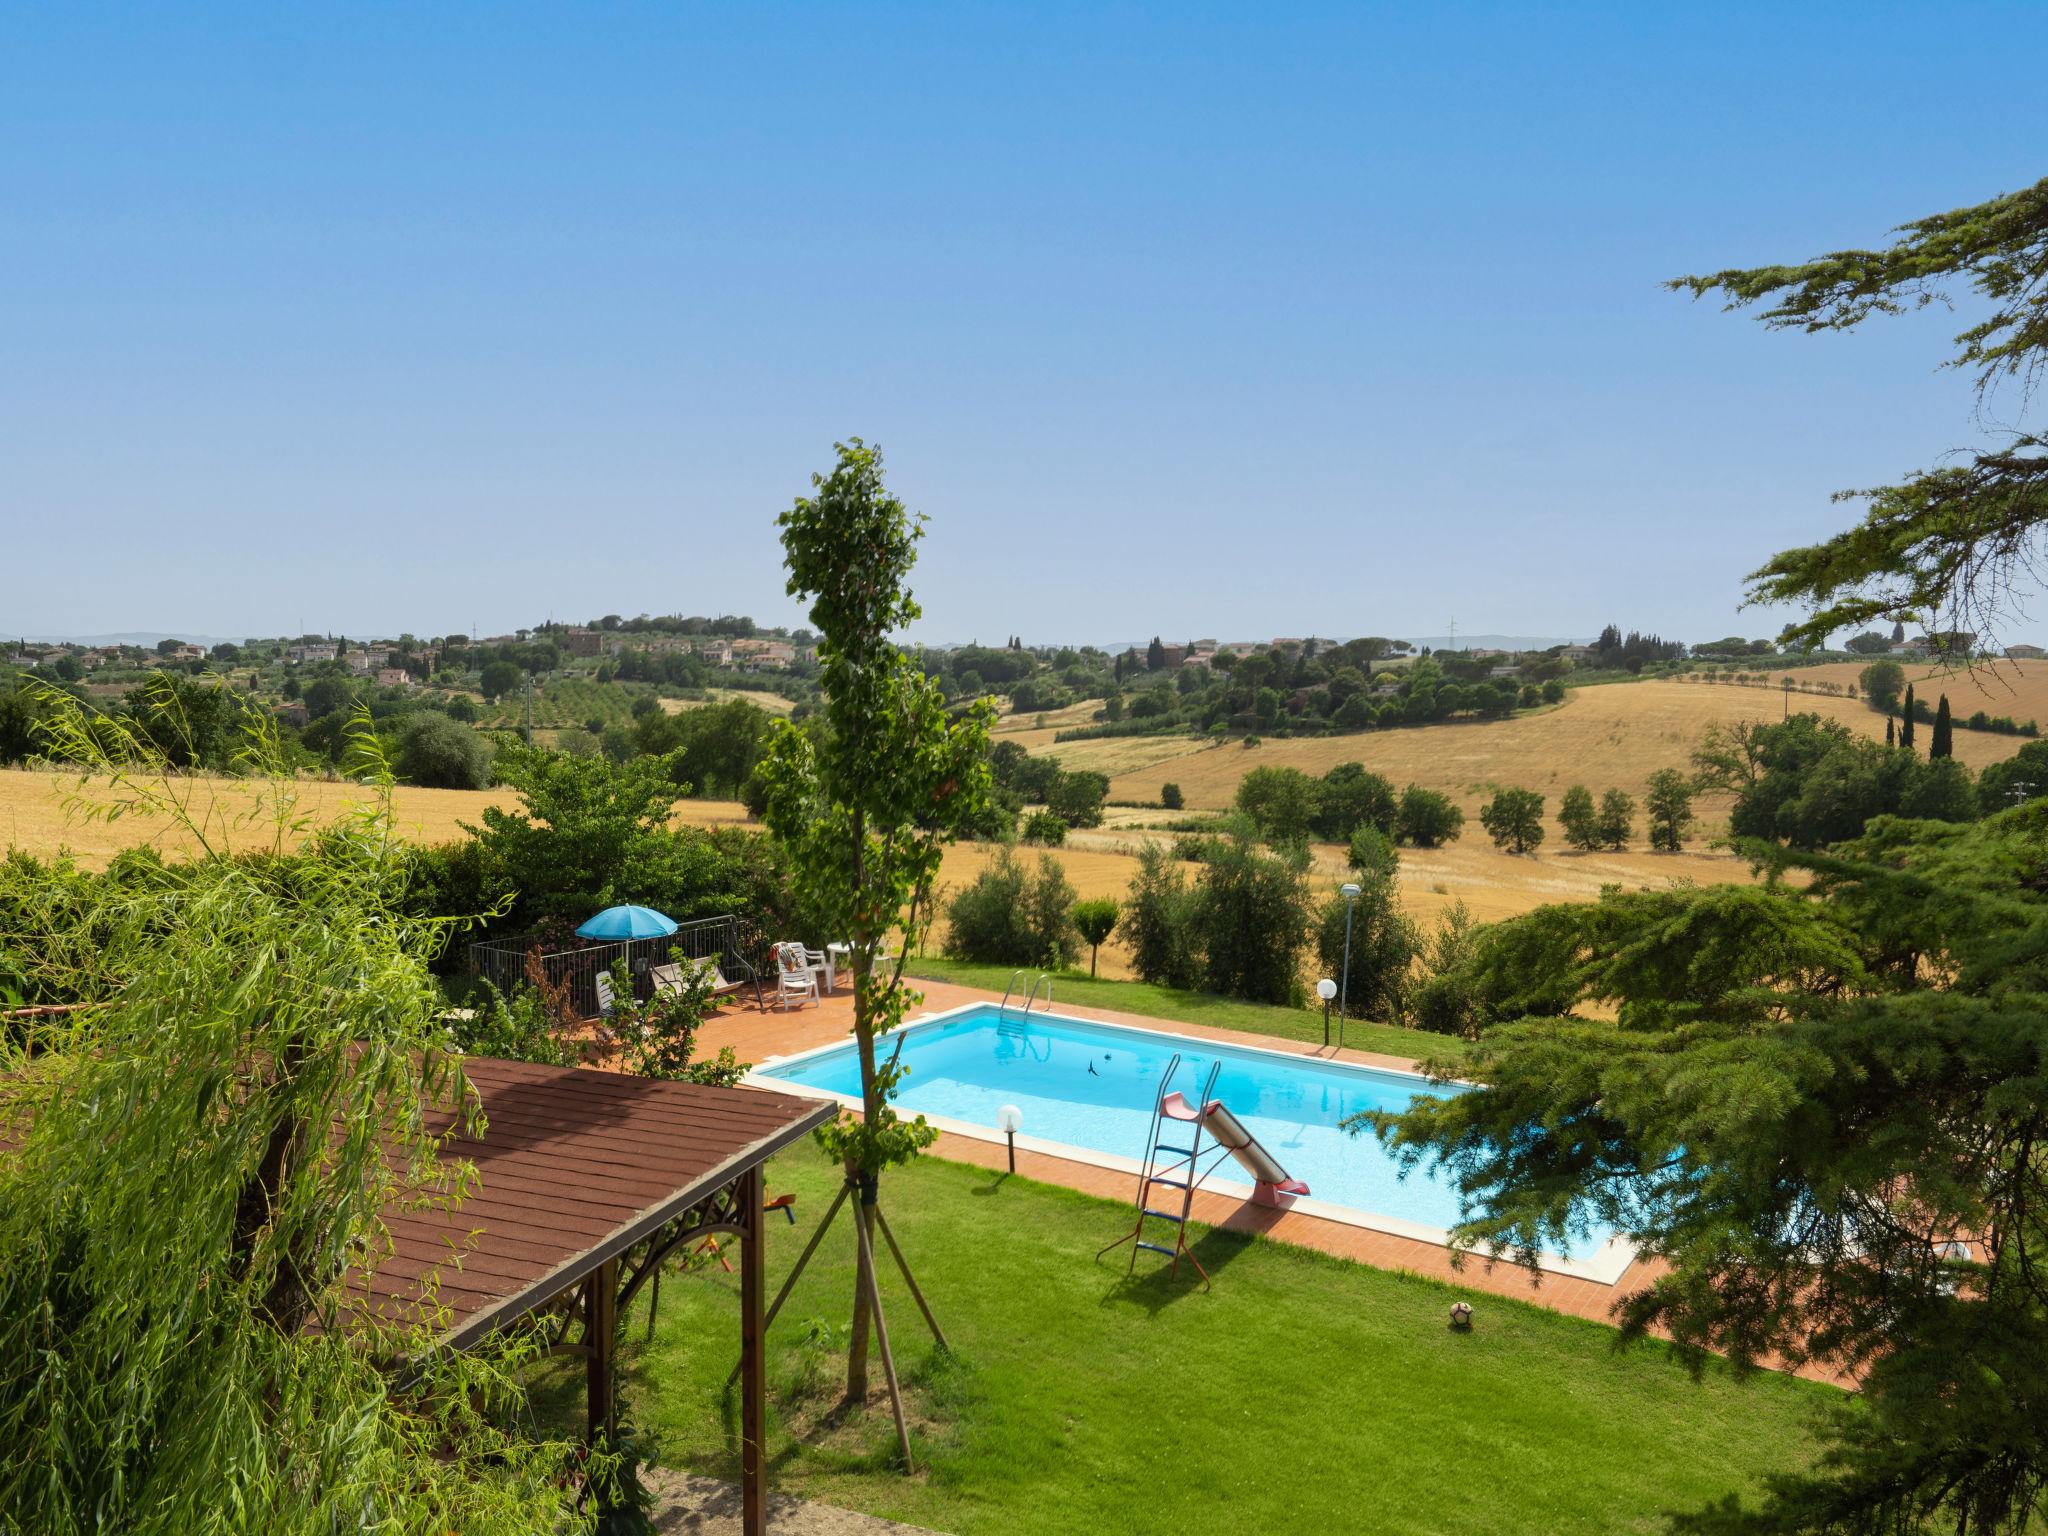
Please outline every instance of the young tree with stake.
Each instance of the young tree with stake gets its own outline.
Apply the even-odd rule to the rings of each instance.
[[[890,1104],[901,1070],[877,1059],[877,1040],[897,1026],[919,995],[903,984],[903,962],[930,923],[942,847],[982,815],[990,788],[987,735],[993,706],[981,700],[949,718],[942,690],[891,638],[921,614],[905,584],[924,522],[885,489],[880,451],[856,439],[837,446],[838,463],[780,517],[790,595],[808,600],[810,625],[817,631],[823,730],[779,726],[762,764],[766,825],[788,852],[795,881],[812,911],[849,942],[854,985],[854,1032],[861,1073],[863,1113],[823,1129],[820,1142],[844,1167],[848,1190],[857,1194],[859,1257],[846,1385],[849,1402],[866,1400],[869,1330],[880,1332],[906,1460],[908,1443],[880,1316],[874,1310],[874,1234],[881,1171],[916,1156],[936,1135],[921,1119],[904,1123]],[[895,961],[876,962],[893,930],[903,935]]]

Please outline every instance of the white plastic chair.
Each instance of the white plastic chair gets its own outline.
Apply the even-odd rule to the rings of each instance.
[[[598,971],[594,978],[599,1017],[606,1019],[612,1018],[616,1010],[616,1001],[611,978],[608,972]]]
[[[819,996],[818,979],[811,967],[804,946],[796,942],[779,942],[774,946],[777,968],[778,1000],[786,1011],[794,1000],[799,1006],[804,999],[816,1000]]]

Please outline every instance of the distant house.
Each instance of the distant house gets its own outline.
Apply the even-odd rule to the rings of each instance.
[[[309,712],[306,706],[298,701],[285,701],[276,705],[273,710],[274,715],[280,720],[297,728],[302,728],[309,723]]]
[[[2004,655],[2009,659],[2042,659],[2048,656],[2048,651],[2039,646],[2027,644],[2005,646]]]
[[[352,650],[346,654],[345,663],[351,673],[358,676],[366,676],[374,669],[370,654],[361,650]]]
[[[334,642],[297,644],[288,648],[288,656],[293,663],[304,663],[334,661],[337,657],[338,649]]]
[[[1559,656],[1575,663],[1592,659],[1597,654],[1593,646],[1576,644],[1560,647],[1557,652]]]
[[[560,636],[563,647],[569,654],[580,657],[594,657],[603,653],[605,637],[601,631],[580,627],[571,627]]]
[[[746,639],[733,642],[730,651],[731,663],[747,670],[779,670],[789,667],[796,659],[796,647],[786,642],[758,639]]]
[[[1490,680],[1510,680],[1516,678],[1520,672],[1520,668],[1512,664],[1497,665],[1489,669],[1488,676]]]
[[[196,645],[181,643],[164,654],[166,661],[180,663],[204,659],[205,653],[203,649]]]
[[[377,685],[384,687],[410,687],[410,676],[404,668],[387,666],[379,669],[376,675]]]

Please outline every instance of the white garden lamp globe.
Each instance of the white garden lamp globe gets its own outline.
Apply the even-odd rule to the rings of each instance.
[[[1316,984],[1315,990],[1323,1005],[1324,1047],[1329,1046],[1329,1010],[1331,1001],[1335,998],[1338,991],[1336,981],[1326,977],[1319,980]]]
[[[1006,1136],[1009,1173],[1015,1173],[1015,1135],[1021,1126],[1023,1118],[1021,1109],[1013,1104],[1004,1104],[997,1111],[998,1126]]]

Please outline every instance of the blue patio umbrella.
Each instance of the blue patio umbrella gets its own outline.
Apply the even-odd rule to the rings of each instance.
[[[652,909],[635,905],[619,905],[604,910],[582,924],[576,931],[579,937],[595,940],[629,941],[668,936],[676,932],[678,925],[664,914]]]

